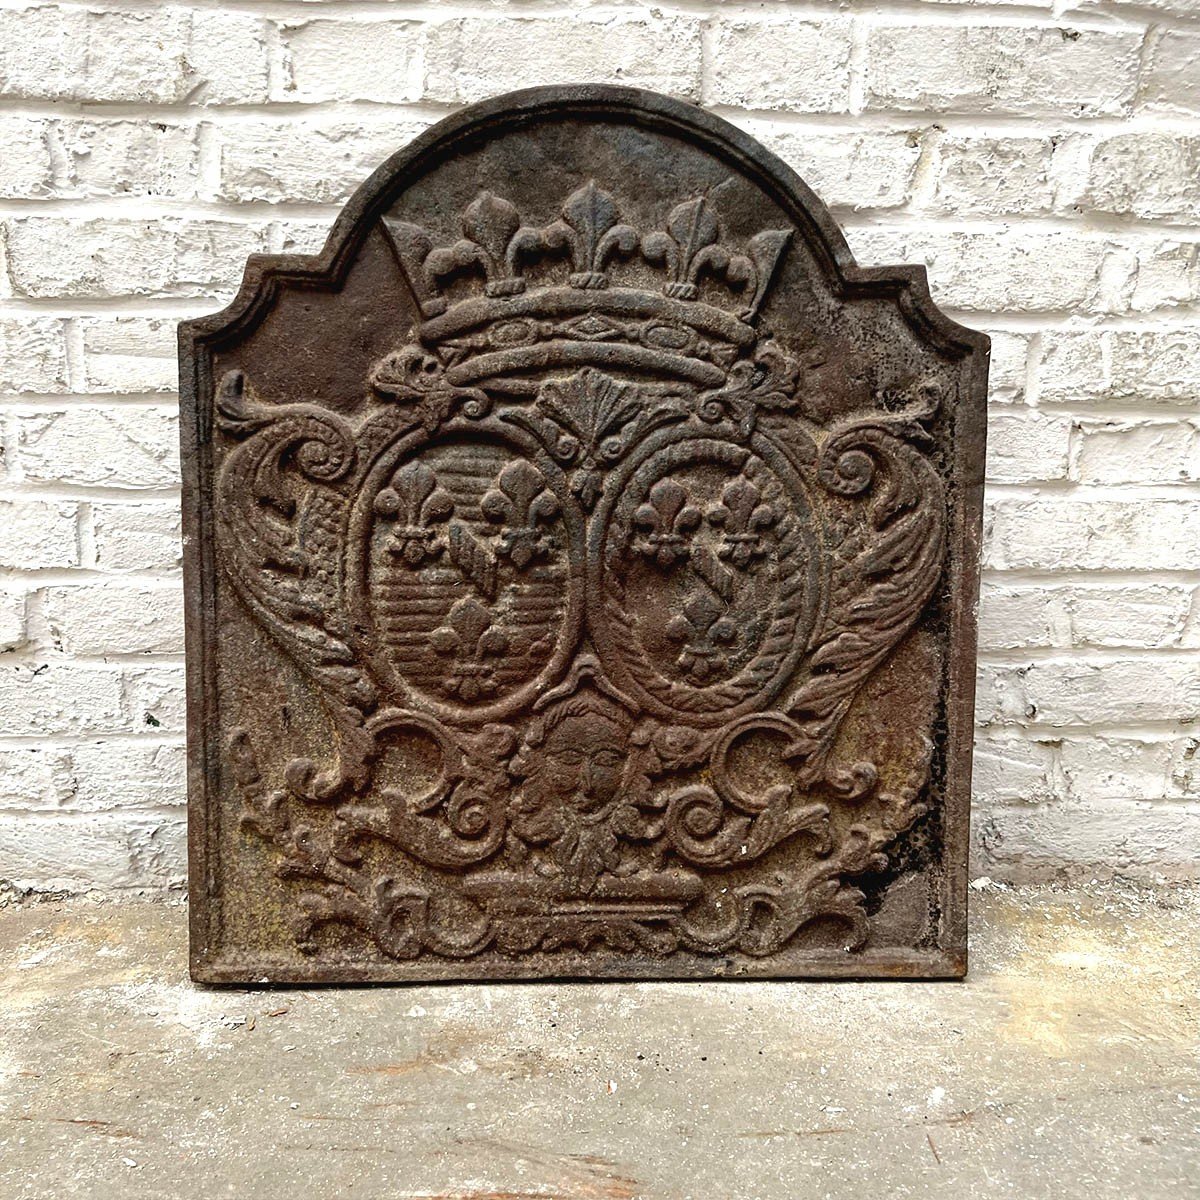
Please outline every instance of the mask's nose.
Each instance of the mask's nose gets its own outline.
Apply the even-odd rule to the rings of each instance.
[[[584,794],[590,797],[593,795],[594,771],[593,765],[590,759],[585,758],[580,768],[579,785]]]

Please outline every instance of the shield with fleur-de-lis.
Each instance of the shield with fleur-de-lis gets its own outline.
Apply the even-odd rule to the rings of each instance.
[[[451,117],[365,185],[318,258],[255,261],[233,311],[185,326],[193,786],[194,969],[200,978],[389,979],[563,975],[960,974],[969,705],[986,340],[947,321],[931,304],[918,269],[860,270],[819,202],[778,161],[724,124],[668,100],[613,88],[546,89]]]

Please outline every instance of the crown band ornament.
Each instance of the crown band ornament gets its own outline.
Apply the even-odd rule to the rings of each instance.
[[[793,230],[762,230],[739,248],[727,244],[710,200],[701,195],[673,206],[662,228],[643,233],[623,221],[615,199],[590,179],[566,198],[558,219],[542,227],[524,224],[515,205],[484,190],[461,213],[462,237],[447,246],[436,247],[428,232],[416,224],[385,218],[383,224],[393,252],[424,319],[414,332],[417,340],[442,360],[449,384],[466,387],[480,380],[559,367],[599,366],[668,373],[702,386],[718,386],[740,353],[754,344],[759,334],[753,327]]]

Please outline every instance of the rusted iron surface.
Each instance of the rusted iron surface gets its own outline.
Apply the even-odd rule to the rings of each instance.
[[[386,163],[355,196],[318,257],[254,258],[231,308],[181,328],[189,649],[192,962],[197,979],[326,981],[579,976],[958,975],[965,969],[965,878],[987,339],[944,318],[930,303],[921,267],[858,269],[824,207],[779,160],[722,122],[667,98],[622,89],[574,86],[517,93],[453,116]]]

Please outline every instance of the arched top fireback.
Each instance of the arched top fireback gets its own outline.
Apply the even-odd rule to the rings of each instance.
[[[988,341],[936,310],[921,266],[859,268],[825,206],[785,164],[726,122],[667,97],[615,87],[565,86],[515,92],[450,116],[383,164],[350,200],[319,255],[253,256],[236,299],[222,313],[181,325],[191,742],[193,965],[198,978],[372,979],[751,974],[959,974],[964,969],[966,832]]]

